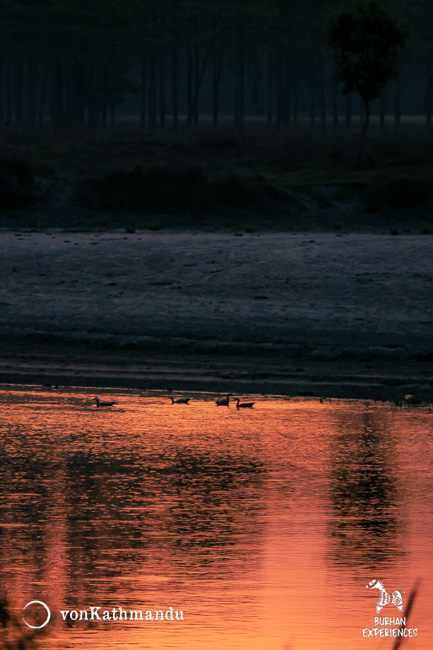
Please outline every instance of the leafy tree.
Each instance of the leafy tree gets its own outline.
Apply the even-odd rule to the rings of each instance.
[[[332,21],[329,28],[329,39],[335,53],[337,69],[335,79],[343,84],[343,94],[358,92],[365,106],[365,112],[361,135],[359,157],[362,161],[365,136],[369,127],[370,102],[378,97],[389,81],[396,75],[399,51],[403,49],[409,36],[409,25],[391,12],[384,3],[379,0],[359,1],[354,10],[341,12]]]

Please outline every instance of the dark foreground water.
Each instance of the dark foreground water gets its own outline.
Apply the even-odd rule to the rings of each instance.
[[[119,402],[113,409],[97,409],[89,392],[23,388],[0,391],[0,581],[24,633],[32,631],[22,620],[24,605],[35,600],[45,603],[52,615],[36,645],[45,650],[72,648],[105,649],[270,650],[394,648],[398,618],[407,617],[403,650],[430,649],[433,643],[433,429],[430,409],[404,410],[371,402],[300,400],[257,398],[254,410],[216,407],[213,395],[195,395],[189,406],[173,405],[164,394],[133,391],[111,392],[109,397]],[[31,604],[24,614],[28,623],[40,626],[48,616],[42,604]],[[375,607],[380,593],[392,599],[378,614]],[[372,580],[383,580],[383,590],[365,588]],[[409,608],[411,592],[421,578],[413,605]],[[21,633],[10,625],[5,633],[11,638]],[[403,612],[396,608],[402,596]]]

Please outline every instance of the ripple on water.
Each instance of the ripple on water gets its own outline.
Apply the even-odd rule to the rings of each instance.
[[[0,529],[1,581],[17,609],[34,599],[48,603],[55,614],[40,647],[137,648],[144,643],[150,648],[250,650],[254,648],[363,648],[362,629],[373,625],[377,595],[364,589],[372,578],[382,578],[387,587],[405,589],[407,597],[417,577],[425,577],[411,619],[421,630],[412,647],[429,648],[432,641],[429,606],[431,601],[433,492],[431,413],[425,409],[402,410],[388,405],[351,401],[328,401],[255,397],[255,409],[215,408],[214,395],[195,395],[188,406],[172,407],[165,393],[124,391],[109,393],[119,403],[111,409],[96,409],[91,391],[22,389],[0,391],[1,417]],[[183,610],[185,621],[63,621],[59,610],[85,609],[91,606],[151,611]],[[398,615],[389,607],[386,616]]]

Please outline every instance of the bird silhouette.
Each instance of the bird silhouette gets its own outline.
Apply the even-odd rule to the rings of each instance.
[[[188,404],[190,398],[181,398],[175,399],[171,397],[171,401],[172,405],[175,404]]]
[[[98,408],[103,407],[110,407],[118,403],[114,401],[111,401],[101,400],[97,397],[95,397],[94,400],[96,401],[96,405]]]
[[[237,409],[244,408],[252,408],[254,404],[254,402],[246,402],[240,403],[239,398],[236,398],[236,407]]]
[[[230,396],[231,395],[230,393],[223,397],[217,398],[215,403],[216,403],[217,406],[229,406]]]

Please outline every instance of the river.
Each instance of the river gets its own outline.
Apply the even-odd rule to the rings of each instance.
[[[430,610],[433,599],[433,443],[432,414],[430,408],[400,408],[383,403],[254,396],[254,408],[216,407],[214,394],[192,393],[189,405],[171,404],[168,393],[159,391],[60,389],[24,386],[1,389],[0,576],[2,589],[21,628],[6,632],[11,636],[32,631],[26,624],[43,625],[48,610],[52,616],[35,641],[42,650],[76,648],[128,650],[135,648],[190,650],[291,650],[392,648],[396,638],[388,636],[399,628],[399,618],[407,617],[403,649],[429,649],[433,643],[433,627]],[[117,401],[113,407],[97,408],[93,396]],[[384,592],[392,597],[379,614],[376,610],[379,595]]]

